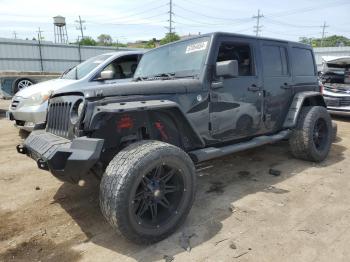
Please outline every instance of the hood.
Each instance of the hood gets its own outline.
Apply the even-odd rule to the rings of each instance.
[[[189,79],[184,79],[162,80],[143,81],[136,82],[132,81],[114,84],[103,84],[87,87],[71,88],[66,92],[62,92],[65,90],[60,90],[54,93],[54,96],[62,95],[66,93],[83,93],[85,97],[89,98],[96,97],[100,97],[134,95],[166,94],[182,93],[186,93],[190,90],[198,89],[202,89],[202,82],[198,79]]]
[[[324,62],[332,64],[343,65],[349,65],[350,63],[350,56],[323,56],[322,58]]]
[[[27,98],[35,94],[40,92],[51,91],[57,91],[57,90],[67,86],[76,82],[76,80],[62,79],[54,79],[42,82],[32,85],[16,93],[16,96],[21,96],[19,97]]]

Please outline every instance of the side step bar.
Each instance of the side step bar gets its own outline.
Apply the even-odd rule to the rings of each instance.
[[[248,141],[222,147],[219,148],[215,147],[211,147],[190,151],[189,154],[194,162],[200,162],[224,156],[230,154],[267,144],[272,143],[279,141],[288,137],[291,131],[289,130],[284,130],[276,134],[269,136],[265,136],[267,135],[256,137]]]

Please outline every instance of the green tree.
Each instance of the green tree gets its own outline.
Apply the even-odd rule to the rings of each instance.
[[[96,46],[97,44],[97,43],[93,38],[89,37],[85,37],[78,42],[80,45],[89,46]]]
[[[180,40],[180,36],[178,34],[174,33],[167,33],[165,37],[164,38],[160,40],[160,45],[162,45],[172,42],[179,40]]]
[[[98,41],[98,42],[100,45],[104,45],[106,46],[111,45],[113,41],[112,42],[112,37],[110,35],[106,34],[102,34],[97,37]]]
[[[326,37],[322,40],[321,38],[311,38],[303,37],[299,38],[299,42],[303,43],[308,44],[314,47],[327,47],[346,46],[350,46],[350,39],[347,38],[343,36],[333,35],[332,36]]]
[[[156,38],[154,38],[150,40],[145,44],[144,48],[155,48],[157,43],[157,42]]]

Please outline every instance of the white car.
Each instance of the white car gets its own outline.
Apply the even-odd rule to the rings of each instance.
[[[345,115],[350,116],[350,56],[346,56],[344,57],[324,57],[323,69],[321,74],[320,79],[323,85],[323,93],[327,108],[330,113],[336,115]]]
[[[133,76],[139,61],[145,51],[122,51],[99,55],[89,59],[82,63],[66,71],[60,78],[47,81],[32,85],[18,92],[13,98],[7,114],[8,119],[15,121],[15,127],[29,131],[43,127],[46,121],[46,116],[48,104],[48,99],[53,92],[63,88],[67,89],[72,88],[72,89],[87,88],[90,86],[95,86],[101,84],[109,84],[130,81]]]

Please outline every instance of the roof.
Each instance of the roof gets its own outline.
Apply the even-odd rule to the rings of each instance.
[[[232,37],[236,37],[252,39],[257,39],[270,41],[274,41],[288,43],[292,43],[297,45],[304,46],[311,49],[311,46],[309,45],[298,42],[280,39],[269,38],[265,37],[260,37],[248,35],[234,33],[226,32],[211,32],[213,33],[208,33],[200,35],[193,36],[193,37],[182,40],[180,40],[177,42],[185,41],[189,39],[194,39],[207,36],[210,37],[228,36]]]
[[[146,52],[146,50],[140,50],[136,51],[119,51],[111,52],[103,53],[103,55],[104,55],[118,56],[116,57],[126,55],[138,54],[142,54]]]

